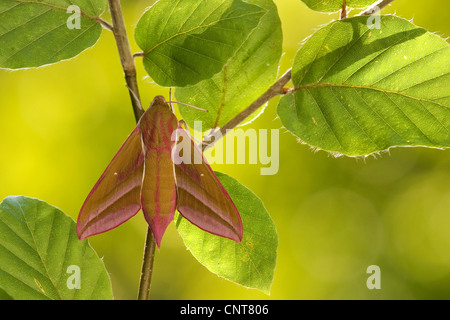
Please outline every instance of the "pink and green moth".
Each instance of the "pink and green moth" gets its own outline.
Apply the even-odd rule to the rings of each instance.
[[[80,240],[113,229],[128,220],[142,210],[159,248],[166,228],[173,219],[175,210],[192,223],[205,231],[240,242],[243,232],[240,216],[231,198],[216,176],[199,149],[189,135],[182,127],[163,96],[156,96],[150,106],[142,116],[135,128],[117,152],[87,197],[79,213],[77,224],[77,233]],[[180,155],[175,152],[183,142]]]

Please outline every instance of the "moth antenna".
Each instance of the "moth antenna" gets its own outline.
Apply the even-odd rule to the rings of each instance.
[[[208,112],[208,110],[204,109],[188,104],[176,101],[168,101],[168,103],[174,103],[183,105],[196,109],[201,111]]]

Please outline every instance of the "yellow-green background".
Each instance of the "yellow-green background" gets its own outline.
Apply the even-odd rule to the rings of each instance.
[[[313,152],[307,146],[297,143],[294,137],[283,129],[275,111],[278,99],[274,99],[261,117],[245,128],[280,128],[280,168],[277,175],[261,177],[259,165],[220,165],[213,168],[232,175],[257,194],[264,202],[276,224],[279,237],[279,248],[274,280],[270,296],[234,284],[211,273],[196,261],[185,248],[173,225],[169,226],[156,257],[151,294],[154,299],[384,299],[450,298],[450,151],[415,148],[393,149],[388,153],[366,159],[334,158],[323,152]],[[75,219],[86,196],[116,151],[135,125],[113,37],[106,29],[97,44],[74,59],[43,68],[13,72],[0,70],[0,199],[10,195],[23,195],[39,198],[58,207]],[[143,217],[139,214],[115,230],[91,238],[90,242],[103,259],[110,274],[116,299],[134,299],[137,292],[146,227]],[[300,43],[320,25],[337,18],[337,14],[329,15],[312,12],[299,0],[277,0],[284,31],[284,54],[280,71],[287,70]],[[443,37],[450,36],[448,9],[442,0],[396,0],[386,12],[394,12]],[[138,51],[133,39],[133,29],[150,0],[122,1],[133,51]],[[143,102],[146,107],[156,94],[168,95],[168,90],[157,86],[147,77],[138,58],[138,78]],[[368,290],[366,268],[373,263],[381,267],[381,290]]]

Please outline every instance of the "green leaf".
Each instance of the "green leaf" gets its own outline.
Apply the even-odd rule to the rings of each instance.
[[[4,198],[0,206],[0,287],[8,295],[15,299],[25,300],[34,299],[112,299],[112,293],[110,281],[103,262],[97,255],[86,240],[79,241],[76,234],[76,225],[74,221],[58,209],[42,201],[22,196]],[[80,289],[74,288],[77,283],[75,278],[80,274]],[[74,269],[79,267],[79,273]]]
[[[244,286],[258,289],[268,295],[272,283],[276,261],[278,238],[275,226],[269,214],[264,207],[263,203],[256,195],[233,178],[222,173],[216,172],[217,176],[230,195],[240,214],[243,225],[243,238],[241,243],[205,232],[189,222],[180,215],[176,220],[177,229],[187,247],[196,259],[212,272],[227,279]]]
[[[366,155],[398,146],[420,146],[442,148],[450,146],[450,51],[448,43],[443,39],[420,28],[403,19],[390,15],[381,17],[381,29],[368,29],[367,22],[371,17],[357,17],[331,23],[318,31],[306,42],[296,55],[292,70],[292,80],[295,87],[294,92],[283,97],[279,102],[278,113],[284,126],[302,141],[314,147],[335,153],[350,156]]]
[[[13,298],[6,293],[1,287],[0,289],[0,300],[13,300]]]
[[[309,8],[316,11],[325,12],[335,12],[341,9],[343,5],[344,0],[302,0]],[[346,6],[353,8],[364,8],[369,6],[375,2],[375,0],[346,0]]]
[[[180,106],[180,111],[185,121],[193,128],[194,120],[202,120],[203,131],[217,126],[221,127],[249,105],[270,87],[276,79],[279,61],[282,53],[282,33],[281,24],[276,7],[272,0],[253,0],[248,2],[263,7],[267,11],[258,24],[257,28],[253,30],[250,36],[228,62],[222,71],[211,78],[189,87],[177,88],[175,93],[178,100],[207,110],[208,112],[199,111],[193,108]]]
[[[191,85],[208,78],[221,71],[226,62],[237,50],[250,33],[257,25],[264,12],[263,8],[238,0],[160,0],[147,10],[140,19],[136,27],[135,34],[136,42],[145,54],[143,61],[146,71],[155,82],[162,86],[180,86]]]
[[[0,5],[0,68],[16,69],[42,66],[74,57],[97,42],[100,36],[102,28],[96,19],[105,9],[106,4],[105,0],[11,0],[1,0]],[[72,22],[73,12],[67,10],[70,5],[77,5],[80,10],[80,28],[69,29],[66,21]]]

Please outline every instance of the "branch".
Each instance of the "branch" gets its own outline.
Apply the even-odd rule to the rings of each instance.
[[[120,2],[120,0],[109,0],[109,4],[113,25],[112,27],[120,57],[122,66],[125,76],[126,83],[129,91],[136,122],[140,119],[144,111],[141,106],[138,87],[136,77],[136,69],[132,53],[130,48]]]
[[[141,274],[140,279],[138,295],[138,300],[148,300],[153,268],[154,259],[156,243],[152,232],[150,228],[148,228],[146,238],[144,250],[144,254]]]
[[[111,28],[114,34],[123,70],[125,75],[126,85],[129,91],[131,101],[136,122],[138,122],[144,111],[141,106],[136,76],[136,69],[127,34],[121,7],[120,0],[108,0],[113,24]],[[155,250],[156,245],[153,234],[150,228],[148,228],[146,238],[143,257],[142,272],[141,272],[138,296],[138,300],[147,300],[149,296],[149,291],[151,283]]]
[[[276,96],[285,94],[287,93],[284,87],[291,79],[291,68],[286,73],[281,76],[269,89],[245,109],[237,115],[222,127],[219,129],[222,137],[226,134],[228,130],[232,129],[238,125],[257,110],[268,101]],[[203,139],[202,146],[202,151],[204,151],[208,148],[212,146],[216,141],[211,141],[211,137],[213,136],[216,131],[212,131],[208,136]]]
[[[375,3],[367,8],[362,12],[358,14],[358,16],[362,16],[375,14],[376,13],[394,1],[395,0],[380,0]]]

